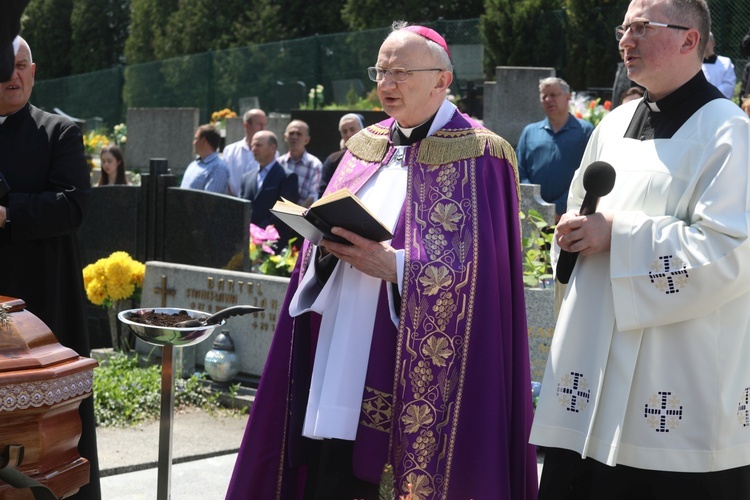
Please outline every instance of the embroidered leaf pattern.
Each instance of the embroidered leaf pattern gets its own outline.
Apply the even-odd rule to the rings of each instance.
[[[452,282],[452,278],[449,274],[447,267],[443,266],[438,267],[434,266],[428,266],[425,270],[425,275],[419,278],[420,283],[425,287],[425,295],[436,295],[441,288],[450,286]]]
[[[462,215],[458,211],[458,207],[453,203],[442,204],[444,203],[438,203],[435,208],[430,217],[431,221],[438,224],[441,224],[446,231],[457,231],[457,222],[461,219]]]
[[[454,353],[449,347],[447,338],[432,336],[428,338],[426,345],[425,343],[422,348],[422,353],[427,357],[431,359],[436,366],[446,366],[445,359],[449,358]]]
[[[407,414],[402,417],[402,421],[406,426],[405,431],[408,433],[415,433],[422,427],[426,427],[432,424],[434,419],[429,406],[427,405],[415,405],[410,406],[407,410]]]
[[[428,476],[411,472],[405,477],[403,491],[408,491],[408,485],[411,484],[412,488],[412,498],[415,500],[424,500],[431,497],[434,490],[430,485],[430,482]]]

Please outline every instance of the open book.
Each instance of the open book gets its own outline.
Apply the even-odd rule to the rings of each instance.
[[[338,242],[345,243],[349,242],[331,233],[331,227],[341,227],[368,239],[379,241],[383,241],[394,238],[391,233],[362,203],[349,189],[344,188],[327,195],[312,204],[308,209],[282,198],[271,210],[278,218],[299,234],[313,243],[318,244],[323,238]]]

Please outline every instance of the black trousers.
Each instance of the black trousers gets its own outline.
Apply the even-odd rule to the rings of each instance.
[[[378,500],[379,485],[373,484],[359,479],[354,476],[352,467],[353,457],[353,441],[333,439],[319,440],[311,440],[307,477],[305,484],[304,500]]]
[[[641,469],[620,465],[611,467],[589,458],[582,459],[578,453],[568,450],[553,448],[546,448],[539,492],[538,500],[738,500],[750,499],[750,466],[714,472],[699,473],[667,472]]]

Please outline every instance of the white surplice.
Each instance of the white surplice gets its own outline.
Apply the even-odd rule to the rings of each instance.
[[[750,171],[750,123],[730,100],[716,99],[703,106],[670,138],[642,141],[623,137],[638,102],[617,107],[594,131],[581,165],[599,160],[611,163],[618,174],[613,192],[600,200],[598,210],[614,212],[610,252],[579,257],[557,321],[530,440],[533,444],[571,449],[608,465],[622,464],[638,468],[685,472],[706,472],[750,465]],[[582,165],[571,186],[569,207],[579,207],[584,195]]]
[[[322,319],[313,368],[309,398],[302,435],[314,439],[331,438],[355,440],[378,300],[382,280],[366,275],[340,261],[323,288],[316,283],[315,266],[311,264],[290,304],[289,311],[292,317],[311,311],[322,314]],[[373,214],[387,227],[394,229],[406,196],[408,168],[402,163],[407,146],[399,146],[387,165],[382,166],[356,194]],[[446,100],[439,110],[430,128],[428,136],[443,127],[451,118],[457,109]],[[403,250],[397,250],[397,270],[399,287],[403,277]],[[388,288],[392,320],[398,325],[397,313],[392,306],[391,287]]]

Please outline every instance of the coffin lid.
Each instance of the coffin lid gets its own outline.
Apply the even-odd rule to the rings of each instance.
[[[77,361],[80,357],[75,351],[60,344],[47,325],[34,315],[25,309],[25,302],[20,299],[0,295],[0,303],[7,313],[7,322],[3,325],[0,321],[0,373],[14,371],[44,368],[48,366],[71,361]]]

